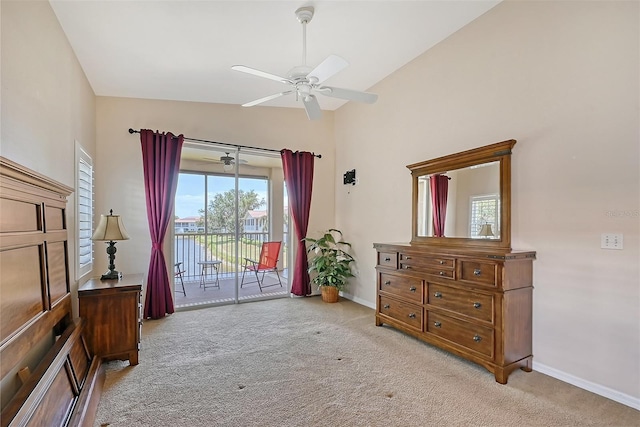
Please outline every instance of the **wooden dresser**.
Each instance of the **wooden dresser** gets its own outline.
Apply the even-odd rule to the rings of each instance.
[[[519,367],[528,372],[532,367],[532,304],[534,251],[515,251],[511,249],[511,154],[516,141],[512,139],[406,166],[411,171],[413,199],[411,244],[376,243],[377,300],[376,325],[387,324],[482,366],[494,374],[497,382],[505,384],[510,373]]]
[[[130,365],[137,365],[142,322],[141,307],[142,274],[127,274],[118,280],[102,280],[95,278],[88,281],[78,290],[80,316],[87,322],[86,335],[87,344],[92,353],[105,359],[116,359],[129,360]]]
[[[444,251],[419,245],[401,244],[373,244],[377,251],[377,302],[376,325],[388,324],[418,338],[483,366],[495,375],[496,381],[504,385],[510,372],[519,367],[531,371],[532,351],[532,262],[535,257],[535,252],[512,252]]]

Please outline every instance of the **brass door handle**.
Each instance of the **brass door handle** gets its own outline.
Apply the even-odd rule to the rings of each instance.
[[[479,309],[481,307],[481,303],[477,302],[474,302],[473,307],[477,309]]]
[[[476,342],[480,342],[482,339],[479,335],[475,334],[477,335],[474,335],[473,340]]]
[[[435,292],[434,295],[435,298],[442,298],[442,294],[439,292]]]
[[[408,289],[412,292],[416,292],[416,287],[414,286],[412,286]]]
[[[441,260],[438,262],[442,265],[445,264],[445,261]]]
[[[439,274],[440,276],[444,276],[445,272],[444,274],[444,271],[440,271]]]
[[[476,276],[480,276],[481,274],[481,270],[479,269],[474,269],[473,274]]]
[[[408,316],[408,317],[413,319],[414,317],[415,319],[416,315],[415,313],[410,313]]]
[[[434,326],[438,328],[442,327],[441,326],[441,322],[437,321],[435,323],[434,321]]]

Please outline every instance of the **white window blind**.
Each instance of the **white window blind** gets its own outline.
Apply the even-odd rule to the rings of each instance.
[[[77,144],[76,183],[76,211],[77,233],[77,244],[76,259],[77,277],[79,278],[92,271],[93,255],[93,246],[91,238],[93,227],[93,171],[92,160],[82,148],[79,144]]]
[[[480,238],[478,235],[483,225],[487,224],[491,225],[493,233],[497,233],[499,229],[498,218],[499,220],[499,199],[497,195],[484,195],[482,196],[472,196],[470,205],[471,209],[470,216],[470,234],[472,238]]]

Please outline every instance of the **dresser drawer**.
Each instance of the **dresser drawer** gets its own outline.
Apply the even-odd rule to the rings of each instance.
[[[493,323],[493,296],[476,293],[448,287],[443,285],[428,283],[427,288],[427,303],[432,306],[448,310],[480,320]]]
[[[400,262],[400,269],[409,272],[413,272],[435,276],[448,279],[454,279],[455,275],[455,270],[451,269],[428,266],[417,264],[411,264]]]
[[[420,255],[416,255],[408,253],[399,253],[399,259],[400,263],[404,265],[421,266],[431,267],[435,268],[444,269],[453,269],[455,265],[455,258],[441,257],[435,257]]]
[[[379,295],[379,314],[389,317],[405,324],[409,327],[422,332],[423,318],[423,310],[421,306],[398,301],[394,299]]]
[[[460,280],[462,280],[484,285],[497,286],[496,281],[496,277],[497,264],[488,262],[468,261],[465,260],[460,262],[461,267],[460,272]]]
[[[494,340],[494,330],[471,323],[462,321],[443,315],[429,311],[427,315],[428,320],[426,331],[456,344],[460,345],[473,351],[484,355],[493,358]]]
[[[377,265],[379,266],[392,268],[397,269],[398,267],[398,254],[395,252],[378,252],[378,256]]]
[[[378,288],[380,292],[392,294],[419,304],[423,303],[423,283],[420,279],[409,277],[404,277],[396,274],[380,273],[379,274]]]

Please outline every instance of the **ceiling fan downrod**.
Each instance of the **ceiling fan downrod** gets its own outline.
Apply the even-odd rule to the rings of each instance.
[[[307,23],[311,21],[314,13],[314,8],[310,6],[306,7],[302,7],[296,10],[295,14],[297,18],[302,25],[303,31],[303,46],[302,63],[303,67],[307,65],[306,60],[306,27]]]

